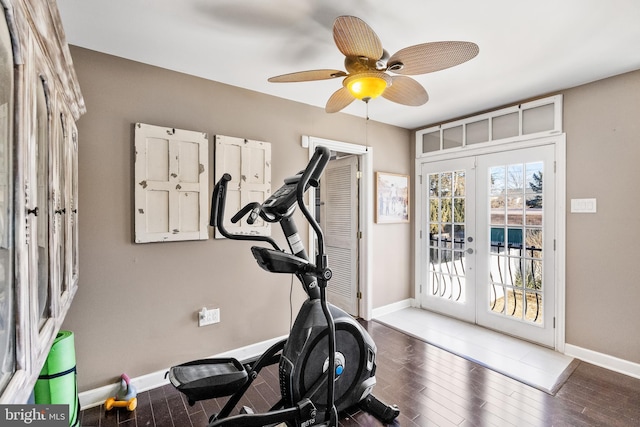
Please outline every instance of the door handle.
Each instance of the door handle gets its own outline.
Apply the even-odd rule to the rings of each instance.
[[[473,254],[474,250],[471,248],[469,248],[465,251],[469,254]]]

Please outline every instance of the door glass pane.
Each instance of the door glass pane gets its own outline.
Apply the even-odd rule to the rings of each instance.
[[[429,187],[429,247],[429,267],[428,288],[430,296],[461,303],[465,302],[465,243],[466,197],[465,174],[464,170],[428,174]]]
[[[36,151],[37,179],[37,204],[38,212],[36,217],[37,225],[38,271],[38,315],[41,327],[50,316],[50,300],[49,261],[49,181],[49,142],[48,137],[49,133],[48,112],[46,96],[43,82],[39,80],[36,91],[36,128],[37,132]]]
[[[542,195],[543,191],[543,169],[543,164],[540,162],[526,164],[526,186],[525,190],[526,198],[526,210],[525,214],[526,218],[526,224],[529,225],[542,226],[543,199]]]
[[[489,173],[491,180],[488,196],[491,208],[490,233],[489,309],[492,313],[523,321],[541,325],[543,321],[542,302],[543,298],[542,207],[543,193],[542,186],[543,162],[533,162],[532,163],[503,165],[490,168]],[[503,208],[506,208],[506,222]]]
[[[543,302],[541,294],[537,292],[525,292],[527,303],[525,317],[527,321],[532,322],[536,324],[542,324]]]
[[[507,197],[507,221],[509,225],[519,225],[523,224],[523,202],[522,195],[511,195]]]
[[[12,46],[6,21],[3,17],[0,21],[0,392],[4,390],[12,375],[15,370],[15,327],[14,304],[13,260],[12,214],[13,210],[12,201],[12,154],[13,90],[14,92]]]
[[[439,177],[440,185],[439,184],[440,192],[440,196],[445,197],[450,197],[452,192],[452,172],[440,173]]]
[[[60,292],[61,294],[67,291],[68,285],[66,278],[65,244],[66,238],[66,217],[67,213],[66,204],[66,180],[65,171],[68,170],[65,164],[66,158],[66,143],[65,139],[66,133],[64,117],[61,113],[59,120],[59,128],[57,134],[57,146],[58,158],[57,167],[58,181],[56,203],[55,220],[58,229],[57,250],[57,257],[56,264],[59,268],[57,280],[60,285]]]
[[[453,199],[454,201],[454,222],[464,222],[465,214],[465,199],[462,197],[458,197]]]
[[[429,197],[437,196],[439,193],[439,179],[438,175],[429,175]]]
[[[490,195],[504,195],[506,186],[506,170],[504,166],[498,166],[490,168]]]
[[[69,205],[71,209],[69,216],[70,220],[69,225],[71,228],[71,275],[75,281],[78,274],[78,228],[77,219],[78,197],[78,167],[77,162],[78,158],[77,143],[77,134],[74,128],[72,135],[72,145],[70,148],[71,174],[71,199]]]
[[[447,239],[451,230],[452,216],[452,199],[449,197],[445,198],[441,198],[441,213],[440,222],[443,227],[442,229],[447,233],[446,235]]]
[[[506,167],[507,175],[507,223],[510,225],[521,225],[523,222],[523,217],[524,213],[523,209],[524,203],[523,197],[524,179],[523,165],[519,164],[514,165],[510,165]]]
[[[466,189],[465,182],[465,171],[456,171],[454,174],[454,196],[465,196]]]
[[[506,167],[507,173],[507,189],[508,193],[514,194],[521,194],[523,191],[523,168],[521,164],[517,164],[515,165],[510,165]]]
[[[541,251],[542,249],[542,237],[543,235],[541,226],[534,228],[526,228],[526,237],[525,244],[527,249]],[[534,257],[532,253],[532,257],[536,258],[538,256]]]
[[[505,225],[506,214],[505,209],[506,205],[504,196],[490,197],[490,202],[491,216],[490,220],[492,224],[501,225]]]
[[[497,225],[504,225],[506,218],[506,169],[502,166],[495,167],[492,167],[489,172],[490,181],[489,185],[490,203],[490,223]],[[493,234],[501,229],[492,229],[492,241],[495,241]]]

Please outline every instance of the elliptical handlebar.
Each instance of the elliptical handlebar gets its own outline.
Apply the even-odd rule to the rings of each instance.
[[[318,241],[318,254],[324,256],[325,252],[324,237],[319,225],[307,207],[304,202],[304,194],[309,186],[317,187],[321,176],[330,158],[330,151],[325,147],[317,147],[305,170],[294,177],[286,180],[286,184],[296,184],[295,191],[296,200],[303,214],[316,234]],[[241,240],[260,241],[268,243],[276,250],[282,250],[271,237],[254,235],[231,234],[224,225],[224,216],[227,187],[232,178],[230,174],[225,173],[214,187],[211,204],[210,225],[217,228],[224,237],[235,240]],[[265,213],[266,203],[263,205],[257,202],[253,202],[246,205],[232,217],[231,221],[235,223],[243,218],[246,214],[250,212],[247,222],[252,225],[259,216],[268,222],[278,222],[281,218],[276,215]],[[326,269],[326,262],[317,266]]]
[[[212,195],[210,219],[210,226],[214,227],[218,227],[219,224],[223,224],[223,218],[226,196],[226,190],[228,182],[232,179],[230,174],[224,173],[220,180],[215,185]],[[226,231],[223,226],[221,230],[222,234],[225,235]]]
[[[253,236],[234,234],[227,231],[224,225],[224,215],[227,189],[228,183],[232,178],[230,174],[225,173],[215,186],[212,195],[210,221],[210,226],[216,227],[224,237],[235,240],[239,240],[262,241],[270,244],[275,249],[279,251],[281,250],[275,241],[271,238],[267,236]],[[232,222],[236,222],[250,210],[255,210],[255,204],[250,204],[246,206],[232,218]]]
[[[319,145],[316,149],[313,155],[298,182],[296,189],[296,198],[299,206],[303,214],[315,232],[318,240],[318,255],[326,259],[324,241],[324,235],[318,223],[304,203],[304,195],[308,184],[314,187],[318,187],[320,177],[330,159],[330,152],[328,148]],[[323,265],[317,265],[318,268],[326,268],[326,263]]]

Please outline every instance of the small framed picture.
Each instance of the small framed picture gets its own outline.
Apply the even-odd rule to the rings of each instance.
[[[405,175],[382,172],[376,172],[375,212],[375,219],[376,223],[405,223],[409,222],[409,176]]]

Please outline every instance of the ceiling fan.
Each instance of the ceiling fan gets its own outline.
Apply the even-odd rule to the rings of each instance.
[[[280,83],[324,80],[343,77],[343,87],[336,91],[328,100],[325,109],[329,113],[339,112],[356,99],[360,99],[366,102],[379,96],[400,104],[411,106],[419,106],[425,104],[429,98],[425,89],[416,80],[406,76],[423,74],[441,70],[461,64],[475,57],[480,49],[475,43],[462,41],[447,41],[424,43],[405,48],[390,56],[383,47],[376,33],[362,20],[353,16],[340,16],[334,21],[333,36],[337,47],[346,58],[344,64],[347,71],[328,69],[302,71],[271,77],[267,81]]]

